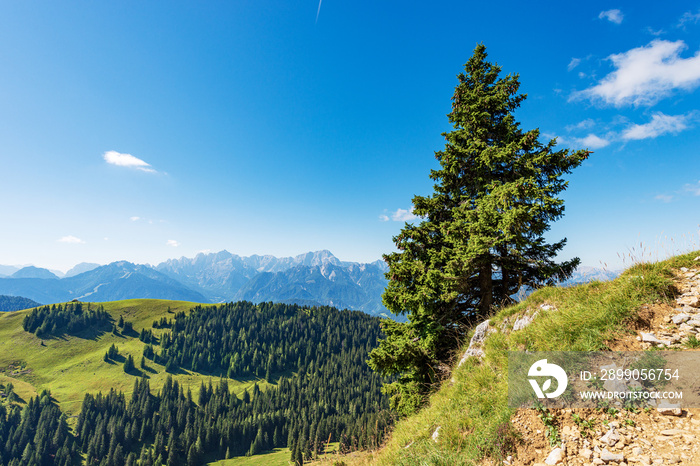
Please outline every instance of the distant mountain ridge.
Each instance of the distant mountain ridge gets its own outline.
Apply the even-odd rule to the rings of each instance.
[[[64,302],[75,299],[102,302],[135,298],[155,298],[207,303],[207,299],[199,293],[186,287],[178,282],[148,266],[132,264],[121,260],[71,277],[60,279],[54,275],[54,278],[20,277],[0,278],[0,294],[14,296],[22,296],[39,302],[48,303]]]
[[[328,250],[311,252],[292,257],[277,258],[271,255],[242,257],[224,250],[217,253],[199,254],[195,257],[168,260],[154,267],[159,271],[202,293],[214,302],[246,300],[256,303],[268,301],[303,304],[319,304],[365,311],[371,314],[389,314],[381,302],[381,295],[387,283],[384,273],[388,270],[383,260],[367,264],[341,261]]]
[[[0,277],[6,277],[11,275],[20,269],[20,267],[14,266],[0,265]]]
[[[7,312],[20,310],[27,309],[35,307],[42,305],[30,299],[22,297],[14,296],[10,296],[0,295],[0,312]]]
[[[213,303],[245,300],[257,303],[268,301],[288,304],[313,305],[325,305],[362,311],[375,315],[391,316],[382,303],[381,296],[388,282],[385,275],[389,267],[381,260],[370,263],[342,262],[329,251],[323,250],[282,258],[268,255],[239,256],[223,250],[215,253],[201,253],[192,258],[170,259],[155,266],[134,264],[121,261],[102,266],[86,263],[78,264],[61,278],[47,270],[31,266],[15,269],[10,277],[0,278],[0,294],[25,297],[41,303],[65,302],[74,299],[102,302],[138,298],[167,299],[207,303]],[[619,272],[580,266],[563,286],[614,278]],[[13,270],[12,266],[0,266],[0,270]],[[530,292],[525,290],[524,297]]]
[[[569,286],[596,281],[608,281],[617,278],[622,272],[622,270],[610,270],[606,268],[598,268],[586,266],[579,266],[568,279],[561,283],[562,286]]]
[[[94,263],[87,263],[83,262],[83,263],[78,264],[66,272],[64,275],[65,278],[71,277],[85,272],[93,270],[98,267],[100,267],[100,264]]]
[[[9,278],[29,278],[52,279],[58,279],[58,276],[52,272],[46,269],[33,266],[27,266],[13,273]]]
[[[256,303],[267,301],[308,305],[326,305],[363,311],[376,315],[389,314],[381,302],[381,295],[387,283],[384,273],[388,269],[382,260],[367,264],[341,261],[328,250],[311,252],[292,257],[279,258],[271,255],[242,257],[224,250],[216,253],[201,253],[193,258],[170,259],[155,266],[133,264],[122,260],[101,267],[96,264],[80,264],[66,273],[65,278],[60,278],[46,269],[28,267],[15,271],[12,276],[0,278],[0,294],[26,297],[40,302],[49,303],[69,301],[73,299],[101,302],[137,298],[169,299],[207,303],[246,300]]]

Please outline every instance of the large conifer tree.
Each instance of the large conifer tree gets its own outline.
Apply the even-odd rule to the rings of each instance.
[[[383,325],[386,337],[370,355],[370,365],[382,374],[399,376],[396,381],[384,387],[392,397],[392,406],[401,413],[409,413],[422,404],[431,386],[443,376],[456,348],[462,345],[471,326],[489,314],[494,306],[508,303],[521,286],[537,287],[567,278],[579,263],[577,258],[561,263],[554,262],[556,254],[564,247],[566,239],[548,245],[543,236],[553,222],[564,214],[563,200],[556,196],[568,186],[561,176],[578,166],[588,155],[588,151],[555,150],[556,139],[543,144],[539,140],[539,130],[523,131],[512,115],[527,95],[519,94],[519,75],[499,76],[502,68],[488,62],[485,46],[479,44],[460,75],[452,100],[452,110],[448,117],[454,130],[443,134],[447,142],[444,150],[435,153],[441,168],[431,171],[430,178],[436,182],[432,196],[414,196],[414,212],[421,220],[415,224],[408,223],[394,239],[398,252],[383,256],[389,267],[387,288],[383,296],[384,305],[394,313],[407,315],[409,322],[399,323],[386,319]]]

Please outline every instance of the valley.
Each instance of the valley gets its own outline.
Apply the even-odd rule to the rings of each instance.
[[[259,305],[246,302],[204,306],[195,303],[164,300],[130,300],[104,303],[69,303],[59,308],[77,315],[83,312],[105,312],[110,324],[68,332],[58,325],[51,333],[25,331],[22,325],[38,318],[37,311],[27,310],[0,314],[0,387],[18,397],[9,405],[24,406],[48,395],[66,416],[86,463],[108,458],[112,461],[118,444],[124,459],[142,458],[141,464],[157,464],[159,458],[164,464],[172,453],[185,462],[191,448],[197,464],[235,456],[256,454],[283,447],[308,459],[322,453],[330,437],[344,451],[378,445],[393,420],[385,397],[378,391],[383,381],[364,364],[365,356],[380,334],[378,319],[361,312],[268,303]],[[135,432],[126,437],[104,429],[109,416]],[[183,420],[174,425],[157,421],[172,416]],[[135,361],[134,367],[126,368],[127,359]],[[107,356],[113,346],[119,354]],[[97,431],[109,438],[95,437]]]

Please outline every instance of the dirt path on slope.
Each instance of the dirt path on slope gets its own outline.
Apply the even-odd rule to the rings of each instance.
[[[513,426],[521,435],[523,442],[518,449],[516,457],[502,463],[513,466],[536,465],[592,465],[643,466],[676,464],[700,466],[700,409],[673,409],[672,405],[669,409],[646,409],[635,413],[625,410],[577,409],[551,410],[552,419],[546,426],[535,409],[520,409],[512,419]],[[700,330],[700,264],[690,269],[683,268],[676,271],[675,284],[680,293],[675,306],[657,303],[643,306],[639,311],[639,317],[633,325],[634,333],[610,343],[610,349],[616,351],[641,351],[654,347],[692,351],[697,342],[696,335]],[[547,432],[558,432],[560,443],[551,447]],[[696,370],[700,373],[700,353]]]

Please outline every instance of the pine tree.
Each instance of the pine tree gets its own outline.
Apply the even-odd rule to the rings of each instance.
[[[302,466],[304,461],[303,458],[303,454],[301,446],[298,443],[293,453],[293,460],[296,466]]]
[[[474,323],[486,317],[495,306],[510,302],[511,298],[522,286],[535,287],[554,283],[569,276],[578,264],[578,258],[557,264],[554,257],[564,247],[566,239],[548,245],[543,237],[551,222],[563,216],[563,201],[556,196],[568,186],[560,177],[579,165],[588,155],[589,151],[554,150],[556,139],[544,144],[539,141],[539,130],[523,131],[512,115],[526,96],[518,93],[520,83],[517,74],[499,78],[501,68],[486,61],[486,48],[479,44],[461,74],[453,97],[452,112],[447,116],[454,129],[443,135],[447,142],[444,150],[435,153],[441,168],[430,172],[435,191],[430,197],[414,196],[412,212],[420,218],[415,224],[408,223],[394,239],[398,252],[383,256],[389,267],[387,288],[383,296],[384,305],[394,313],[408,315],[406,324],[385,319],[383,326],[386,337],[370,355],[370,365],[382,374],[399,376],[396,381],[383,387],[391,396],[392,407],[403,414],[411,413],[424,402],[426,394],[446,373],[444,369]]]
[[[123,368],[124,372],[128,373],[134,370],[134,362],[133,357],[129,354],[126,359],[124,363]]]

